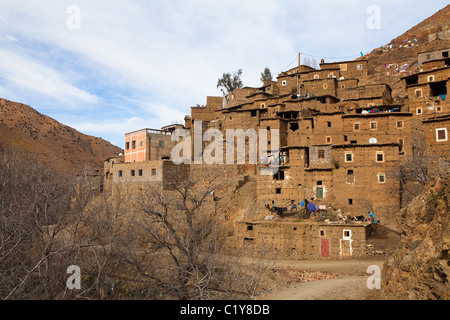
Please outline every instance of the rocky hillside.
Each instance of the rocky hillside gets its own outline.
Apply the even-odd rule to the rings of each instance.
[[[423,195],[414,199],[407,208],[403,209],[398,216],[399,225],[403,233],[402,237],[401,246],[386,263],[383,272],[382,298],[392,300],[404,299],[421,300],[446,300],[450,298],[450,258],[449,254],[450,244],[450,209],[449,205],[450,185],[450,174],[448,170],[440,175],[437,179],[428,185]]]
[[[426,51],[450,48],[450,39],[441,40],[435,39],[430,41],[429,36],[438,32],[450,29],[450,5],[448,5],[429,18],[420,23],[382,47],[374,49],[372,52],[362,57],[369,60],[369,76],[359,84],[380,83],[388,83],[393,89],[393,96],[398,98],[398,101],[401,101],[402,82],[400,78],[408,74],[408,72],[413,73],[419,71],[417,64],[417,60],[418,53]]]
[[[4,99],[0,99],[0,141],[11,143],[20,147],[25,151],[39,153],[42,160],[57,161],[63,169],[74,169],[87,166],[93,169],[99,169],[103,168],[103,160],[111,156],[117,155],[123,151],[119,148],[104,140],[99,138],[83,134],[70,127],[66,126],[51,118],[41,114],[32,108],[26,105],[10,101]]]

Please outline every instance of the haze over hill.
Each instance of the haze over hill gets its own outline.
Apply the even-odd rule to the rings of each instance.
[[[12,143],[21,147],[25,152],[35,152],[40,154],[43,159],[54,160],[59,162],[64,169],[88,166],[89,168],[101,169],[103,165],[103,160],[111,156],[117,155],[123,151],[109,142],[97,137],[89,136],[81,133],[74,129],[38,112],[29,106],[0,98],[0,141]]]

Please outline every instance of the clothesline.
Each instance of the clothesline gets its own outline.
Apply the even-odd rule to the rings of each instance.
[[[296,204],[286,207],[277,207],[272,203],[270,207],[272,210],[276,211],[278,215],[280,215],[285,212],[290,212],[296,209],[300,206],[300,207],[305,208],[311,213],[311,212],[315,212],[321,210],[326,210],[326,206],[324,205],[318,205],[305,199],[305,200],[302,201]]]

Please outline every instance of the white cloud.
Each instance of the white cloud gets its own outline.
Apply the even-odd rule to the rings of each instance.
[[[299,51],[318,56],[338,57],[356,55],[361,51],[368,51],[383,44],[406,30],[405,19],[415,13],[416,2],[423,7],[431,5],[417,0],[404,6],[385,0],[349,0],[336,2],[320,0],[245,0],[212,1],[198,0],[169,1],[165,0],[100,0],[96,1],[42,0],[38,1],[17,0],[13,1],[0,1],[0,39],[6,39],[0,48],[0,93],[26,91],[29,98],[34,93],[40,93],[40,102],[48,108],[52,102],[45,103],[44,96],[71,104],[88,103],[96,112],[78,121],[80,128],[94,134],[110,135],[145,127],[163,126],[175,120],[181,120],[191,105],[206,103],[206,95],[221,95],[216,86],[217,80],[223,73],[243,69],[243,81],[245,85],[258,86],[260,73],[267,65],[275,77],[294,59]],[[372,4],[380,5],[382,10],[382,32],[372,32],[365,27],[368,16],[365,9]],[[70,30],[67,26],[67,7],[76,4],[81,10],[81,30]],[[439,8],[446,6],[445,1],[437,0],[435,6]],[[117,114],[122,114],[124,120],[117,119]]]
[[[0,50],[0,70],[2,77],[9,87],[16,86],[22,90],[27,89],[37,93],[51,97],[69,104],[80,101],[84,102],[95,103],[97,99],[95,96],[72,85],[65,80],[63,75],[52,69],[30,59],[5,50]]]
[[[11,35],[7,35],[6,38],[8,40],[12,42],[17,42],[18,41],[15,37]]]

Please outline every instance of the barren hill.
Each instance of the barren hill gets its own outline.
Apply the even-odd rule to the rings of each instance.
[[[427,51],[450,48],[450,39],[441,39],[433,37],[439,32],[450,30],[450,5],[447,6],[435,14],[412,28],[382,47],[374,49],[372,52],[363,57],[369,61],[369,76],[361,82],[361,84],[378,83],[387,83],[393,88],[393,98],[401,98],[402,83],[400,78],[411,72],[413,73],[419,71],[417,64],[417,60],[418,53]],[[396,69],[395,65],[399,66]]]
[[[39,153],[42,159],[54,161],[58,161],[63,169],[74,168],[88,166],[93,169],[103,169],[103,160],[111,156],[117,155],[123,151],[109,142],[99,138],[83,134],[70,127],[60,123],[52,118],[41,114],[29,106],[0,98],[0,141],[9,142],[19,146],[26,151]]]
[[[385,265],[384,276],[384,283],[382,295],[382,299],[443,300],[448,300],[450,296],[450,288],[449,284],[450,268],[449,256],[450,242],[449,211],[450,173],[444,169],[442,173],[435,181],[430,182],[423,194],[412,201],[409,206],[401,211],[397,216],[402,233],[402,244]]]

